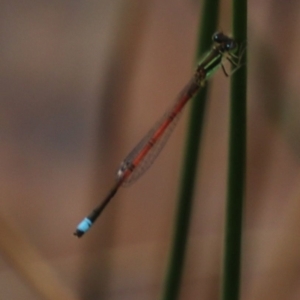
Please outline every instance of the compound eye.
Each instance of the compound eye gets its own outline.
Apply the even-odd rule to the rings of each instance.
[[[222,43],[224,41],[224,37],[223,33],[218,32],[216,33],[212,36],[212,38],[213,42],[220,43]]]
[[[227,42],[226,45],[226,50],[228,51],[236,49],[237,45],[237,43],[232,40],[231,40]]]

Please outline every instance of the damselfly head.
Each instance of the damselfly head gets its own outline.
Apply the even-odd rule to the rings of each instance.
[[[214,42],[220,45],[221,47],[220,51],[221,50],[223,52],[233,51],[237,49],[238,46],[236,42],[231,38],[225,35],[221,32],[216,32],[212,37],[213,42]]]

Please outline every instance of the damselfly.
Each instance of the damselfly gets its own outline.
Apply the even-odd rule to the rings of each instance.
[[[116,193],[121,186],[129,185],[134,182],[143,174],[148,170],[164,146],[176,125],[183,108],[188,101],[195,95],[217,68],[221,66],[225,75],[228,76],[223,64],[223,60],[226,59],[234,66],[234,71],[240,67],[240,60],[243,50],[239,44],[233,39],[219,32],[213,35],[212,39],[214,43],[212,49],[204,59],[199,63],[193,76],[186,86],[183,89],[172,106],[136,146],[122,162],[117,172],[117,178],[115,184],[106,197],[90,214],[79,223],[74,233],[78,238],[85,234],[97,219],[106,206]],[[238,50],[239,54],[233,54]]]

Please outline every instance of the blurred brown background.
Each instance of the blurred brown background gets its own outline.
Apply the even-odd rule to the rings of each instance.
[[[69,1],[1,1],[0,5],[0,191],[1,195],[0,230],[0,298],[8,300],[29,299],[109,299],[113,300],[158,299],[163,281],[172,230],[185,136],[187,109],[171,139],[151,169],[135,185],[121,190],[91,231],[80,241],[71,235],[79,221],[104,197],[112,185],[118,164],[161,115],[192,74],[201,1],[131,1],[127,0]],[[249,86],[248,93],[248,165],[243,248],[242,299],[299,299],[300,259],[300,161],[300,84],[299,27],[300,1],[250,0],[249,4],[248,51]],[[180,299],[217,299],[220,291],[222,240],[226,191],[228,121],[228,79],[219,71],[214,78],[208,104],[199,173],[184,276]],[[230,1],[222,1],[219,29],[230,33]]]

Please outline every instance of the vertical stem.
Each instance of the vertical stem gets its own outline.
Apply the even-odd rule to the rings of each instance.
[[[246,165],[246,115],[247,73],[246,64],[232,76],[231,87],[231,105],[229,149],[229,163],[226,213],[224,263],[223,277],[222,296],[222,300],[238,300],[240,291],[241,255],[242,227],[243,203],[245,183]],[[239,42],[247,42],[247,0],[233,0],[233,36]],[[245,52],[241,63],[245,64],[246,60],[246,54]]]
[[[189,125],[188,129],[186,146],[180,187],[178,200],[177,213],[174,226],[174,233],[169,265],[167,272],[165,284],[162,299],[165,300],[174,300],[178,299],[184,263],[187,241],[192,205],[196,175],[199,147],[201,138],[202,128],[207,92],[207,86],[202,88],[193,101],[192,105]],[[198,40],[197,59],[210,49],[212,43],[211,40],[212,35],[216,29],[217,25],[219,5],[219,0],[205,0],[204,5],[201,10],[202,19],[199,30]]]

